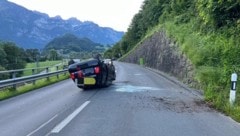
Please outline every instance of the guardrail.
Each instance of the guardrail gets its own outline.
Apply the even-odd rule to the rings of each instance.
[[[46,78],[48,78],[52,76],[57,76],[58,79],[59,75],[60,74],[67,73],[67,69],[60,70],[59,71],[58,66],[56,66],[57,71],[53,72],[49,72],[49,67],[45,67],[45,71],[44,73],[36,74],[35,74],[34,70],[38,69],[40,68],[26,69],[11,70],[7,71],[0,71],[0,74],[8,73],[12,73],[12,79],[8,79],[0,81],[0,88],[11,86],[13,86],[15,88],[17,87],[15,86],[22,83],[31,82],[31,80],[34,85],[35,83],[35,81],[39,79]],[[19,72],[24,71],[26,70],[32,70],[32,74],[33,74],[35,75],[20,77],[16,78],[16,73]]]

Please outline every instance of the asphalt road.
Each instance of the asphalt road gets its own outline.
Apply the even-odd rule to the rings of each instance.
[[[189,91],[154,72],[145,68],[132,64],[115,62],[117,73],[117,78],[113,85],[106,88],[83,91],[75,86],[71,80],[66,80],[50,86],[42,88],[26,94],[0,102],[0,136],[91,136],[240,136],[240,124],[210,108],[202,101],[201,96],[195,94]]]

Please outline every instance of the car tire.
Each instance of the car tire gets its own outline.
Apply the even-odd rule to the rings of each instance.
[[[102,69],[102,76],[101,81],[102,79],[101,85],[102,87],[106,87],[107,86],[107,82],[108,74],[106,65],[103,64]]]

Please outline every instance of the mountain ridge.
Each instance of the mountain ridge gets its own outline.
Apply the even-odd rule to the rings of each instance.
[[[21,47],[26,48],[37,48],[41,49],[50,41],[56,37],[63,35],[67,33],[71,33],[79,37],[86,37],[94,42],[99,43],[105,45],[112,45],[119,41],[123,37],[124,32],[116,31],[109,27],[101,27],[93,22],[87,21],[83,22],[73,17],[66,20],[62,19],[60,16],[50,17],[47,14],[36,11],[32,11],[25,8],[14,3],[4,0],[0,1],[0,30],[1,28],[0,35],[0,40],[5,41],[10,41],[14,42]]]
[[[80,38],[72,34],[68,34],[67,32],[67,34],[55,38],[48,43],[43,50],[43,52],[46,52],[52,49],[59,51],[63,50],[62,51],[63,54],[68,54],[72,52],[83,52],[100,51],[104,51],[105,49],[106,48],[102,45],[94,42],[87,38]]]

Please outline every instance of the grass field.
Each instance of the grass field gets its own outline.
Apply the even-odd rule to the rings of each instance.
[[[61,64],[60,67],[61,65],[60,69],[61,67],[62,69],[62,61],[60,60],[58,61],[51,61],[39,62],[39,66],[38,67],[41,69],[37,69],[39,70],[34,72],[38,73],[45,70],[43,67],[49,67],[49,70],[52,71],[56,70],[56,67],[54,67],[55,65],[60,64]],[[32,75],[32,71],[31,69],[33,68],[37,68],[37,65],[36,63],[27,63],[27,67],[26,65],[25,69],[29,69],[29,70],[24,71],[23,76],[27,76]]]
[[[49,78],[49,80],[48,80],[45,78],[35,81],[35,84],[29,83],[26,84],[16,88],[16,89],[9,87],[10,88],[1,89],[0,92],[0,100],[8,99],[9,98],[25,93],[42,87],[58,82],[69,78],[69,75],[67,71],[66,74],[62,74],[58,76],[60,77],[58,78],[55,76]],[[57,70],[55,66],[59,64],[59,68],[57,69],[63,69],[63,65],[65,65],[67,64],[66,61],[61,61],[61,60],[59,61],[51,61],[39,62],[39,66],[37,66],[41,69],[38,69],[37,73],[44,71],[46,67],[49,67],[49,72],[52,72]],[[30,69],[23,72],[25,73],[21,76],[27,76],[32,75],[32,69],[37,68],[36,63],[28,63],[25,69]]]

